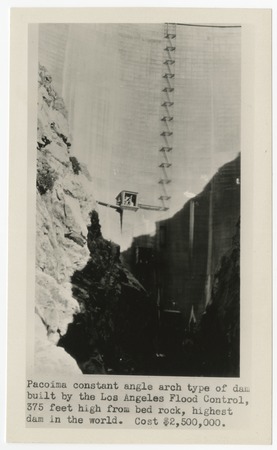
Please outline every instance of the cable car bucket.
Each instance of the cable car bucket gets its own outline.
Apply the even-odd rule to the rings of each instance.
[[[113,209],[120,214],[120,223],[121,231],[122,233],[123,221],[123,214],[124,210],[128,210],[136,212],[139,209],[149,210],[156,211],[165,211],[169,208],[162,206],[154,205],[150,205],[138,203],[138,192],[123,190],[116,197],[116,205],[105,202],[100,201],[96,201],[96,203],[102,206],[108,207]]]

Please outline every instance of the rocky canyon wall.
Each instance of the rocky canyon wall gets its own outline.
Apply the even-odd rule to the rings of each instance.
[[[53,88],[51,76],[44,66],[39,66],[38,98],[37,149],[36,273],[35,332],[35,369],[43,373],[109,373],[129,373],[141,370],[151,352],[153,310],[145,290],[135,278],[124,268],[119,259],[119,247],[111,242],[103,239],[93,194],[91,178],[85,166],[70,154],[71,140],[67,118],[67,113],[63,100]]]
[[[51,76],[44,67],[40,65],[39,70],[38,97],[37,148],[37,185],[36,238],[36,325],[35,367],[38,371],[56,373],[60,371],[80,372],[76,362],[61,348],[56,345],[60,338],[65,332],[74,315],[79,309],[78,302],[72,296],[70,279],[75,270],[81,268],[85,265],[89,255],[89,251],[86,245],[87,225],[89,221],[89,213],[95,206],[88,171],[70,156],[70,136],[67,119],[67,113],[64,103],[52,86],[52,80]]]

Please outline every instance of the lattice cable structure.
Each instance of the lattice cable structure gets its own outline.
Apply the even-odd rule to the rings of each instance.
[[[161,140],[161,145],[159,149],[160,153],[160,161],[159,165],[160,171],[160,177],[158,183],[162,186],[160,190],[161,194],[159,198],[161,202],[161,208],[165,211],[169,209],[169,204],[171,196],[169,195],[168,186],[172,180],[169,172],[172,165],[173,137],[174,119],[173,110],[174,112],[175,69],[176,35],[176,24],[172,23],[165,23],[163,31],[163,64],[161,102],[161,130],[160,134]]]

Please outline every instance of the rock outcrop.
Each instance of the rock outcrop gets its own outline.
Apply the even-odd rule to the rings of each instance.
[[[75,271],[72,277],[72,288],[74,297],[79,299],[80,311],[75,317],[73,323],[69,325],[67,334],[60,339],[59,345],[63,346],[76,360],[83,373],[115,373],[119,374],[144,373],[148,370],[147,363],[153,357],[153,345],[155,313],[155,309],[143,287],[125,267],[121,264],[119,256],[119,247],[111,242],[103,239],[98,218],[96,211],[91,211],[91,219],[87,239],[91,257],[83,269]]]
[[[79,311],[79,303],[72,297],[71,277],[75,271],[84,267],[89,257],[89,251],[86,244],[87,226],[90,222],[89,212],[95,208],[95,201],[93,197],[91,182],[86,170],[82,171],[81,164],[76,174],[76,162],[70,154],[70,136],[67,119],[67,112],[63,101],[53,89],[51,76],[44,67],[39,66],[38,102],[37,143],[37,172],[36,277],[36,327],[35,366],[36,370],[46,373],[52,372],[56,374],[60,372],[81,373],[76,363],[64,350],[56,345],[62,335],[66,333],[69,324],[73,319],[73,315]]]
[[[86,167],[77,160],[70,152],[71,142],[67,119],[67,113],[63,102],[51,85],[51,77],[45,68],[39,67],[38,111],[37,176],[37,225],[36,248],[36,344],[35,365],[37,371],[49,374],[68,373],[146,373],[148,361],[152,357],[153,325],[155,318],[155,310],[145,290],[135,278],[121,263],[119,257],[120,251],[119,247],[103,238],[93,196],[91,178]]]

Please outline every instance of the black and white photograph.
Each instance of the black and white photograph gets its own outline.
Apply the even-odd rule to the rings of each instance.
[[[79,7],[12,8],[10,25],[9,208],[8,320],[6,433],[8,442],[87,444],[269,444],[272,438],[272,324],[271,281],[271,11],[266,9],[208,8],[84,8]]]
[[[241,24],[165,23],[150,24],[136,23],[38,24],[37,158],[35,331],[34,364],[39,373],[220,377],[240,377],[240,245],[241,73]]]

